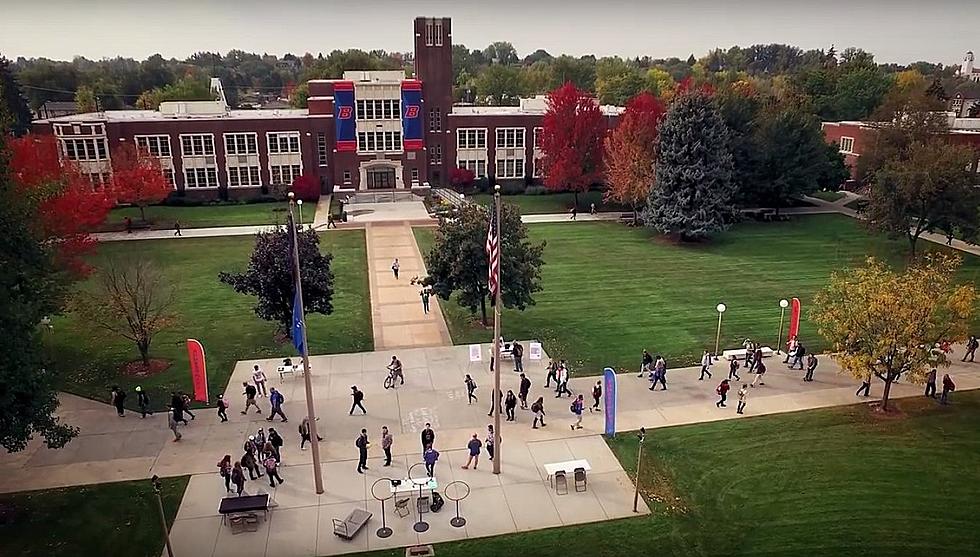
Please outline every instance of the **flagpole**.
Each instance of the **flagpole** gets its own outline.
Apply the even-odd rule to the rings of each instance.
[[[309,421],[309,430],[312,452],[315,489],[317,494],[324,493],[319,451],[319,437],[317,431],[315,411],[311,379],[311,368],[308,353],[308,342],[302,293],[298,240],[293,210],[295,205],[294,193],[289,191],[289,221],[290,233],[293,239],[292,243],[292,254],[294,269],[295,287],[297,295],[301,321],[302,348],[301,352],[304,368],[304,376],[307,410]]]
[[[497,264],[497,285],[495,294],[494,313],[494,335],[493,339],[494,347],[494,397],[493,404],[495,409],[494,416],[494,447],[493,474],[500,474],[501,470],[500,416],[502,403],[500,380],[500,369],[501,359],[500,355],[501,301],[501,295],[502,287],[500,277],[500,264]],[[496,216],[495,221],[498,256],[498,261],[502,260],[502,237],[500,233],[501,223],[501,211],[500,186],[496,184],[494,196],[495,204],[494,210]]]

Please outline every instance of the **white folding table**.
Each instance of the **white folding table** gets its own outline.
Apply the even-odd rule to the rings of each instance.
[[[560,472],[571,473],[577,468],[582,468],[587,472],[591,470],[591,468],[587,460],[583,459],[553,463],[547,463],[543,466],[548,475],[549,485],[551,485],[555,473]]]

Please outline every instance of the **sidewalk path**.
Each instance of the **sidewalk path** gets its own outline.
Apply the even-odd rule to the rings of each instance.
[[[421,286],[411,283],[413,277],[425,276],[424,264],[410,224],[402,223],[367,223],[366,228],[366,239],[375,349],[388,350],[396,348],[451,345],[452,341],[436,296],[430,297],[430,313],[424,313],[420,293]],[[391,266],[396,257],[400,264],[399,277],[395,278]]]

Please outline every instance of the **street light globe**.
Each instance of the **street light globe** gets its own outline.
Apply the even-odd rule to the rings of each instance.
[[[782,308],[785,308],[789,306],[789,302],[785,299],[781,299],[779,302],[779,306]]]
[[[297,201],[297,204],[301,206],[303,204],[303,200],[301,199]]]
[[[716,309],[719,313],[723,313],[725,312],[727,308],[725,304],[723,303],[719,303],[716,307]]]

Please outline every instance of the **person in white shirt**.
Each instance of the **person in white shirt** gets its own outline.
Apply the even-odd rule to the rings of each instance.
[[[253,369],[252,378],[258,393],[262,396],[267,396],[266,384],[267,378],[263,371],[259,365],[254,365]]]
[[[713,376],[708,369],[712,362],[712,356],[706,349],[703,353],[701,361],[701,372],[699,380],[703,380],[706,374],[709,379]]]

